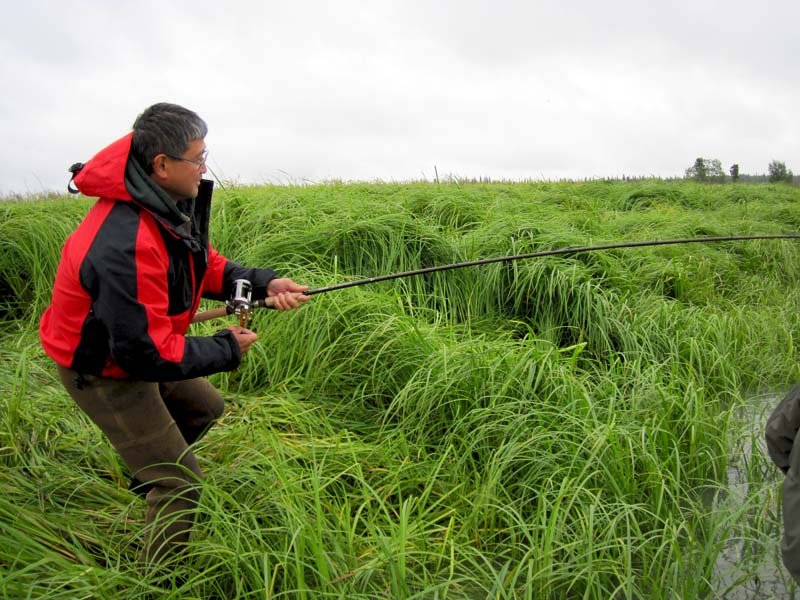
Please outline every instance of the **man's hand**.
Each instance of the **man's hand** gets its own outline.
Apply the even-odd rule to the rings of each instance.
[[[249,350],[251,345],[258,340],[258,335],[254,332],[240,326],[230,326],[226,328],[232,332],[238,343],[242,354],[244,354]]]
[[[288,310],[299,307],[301,303],[309,300],[310,298],[302,294],[308,289],[308,286],[300,285],[287,278],[277,278],[270,281],[267,287],[268,297],[273,298],[274,302],[273,307],[279,310]]]

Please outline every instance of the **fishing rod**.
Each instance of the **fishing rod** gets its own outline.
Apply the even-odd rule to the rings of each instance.
[[[624,248],[646,247],[698,243],[713,243],[729,241],[763,240],[772,239],[800,239],[800,234],[759,234],[752,235],[718,236],[675,239],[624,242],[590,246],[560,248],[506,256],[494,257],[430,267],[378,276],[308,290],[302,294],[308,296],[385,281],[443,271],[488,264],[561,255],[568,255]],[[253,308],[271,308],[274,304],[274,298],[268,297],[262,300],[251,301],[250,296],[252,286],[248,280],[237,280],[231,299],[223,307],[196,314],[192,322],[199,322],[232,314],[239,316],[240,322],[244,327],[251,315]]]

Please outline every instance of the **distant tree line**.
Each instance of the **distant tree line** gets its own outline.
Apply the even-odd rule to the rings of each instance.
[[[685,178],[700,182],[723,183],[729,179],[735,183],[740,181],[749,183],[764,182],[776,183],[783,182],[794,184],[800,184],[800,178],[796,178],[791,170],[787,168],[785,163],[774,159],[768,164],[768,174],[749,175],[740,173],[738,164],[730,165],[727,176],[719,159],[711,159],[698,157],[692,166],[686,169]]]

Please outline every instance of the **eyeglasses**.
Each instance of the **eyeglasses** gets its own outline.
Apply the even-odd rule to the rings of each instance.
[[[205,150],[202,155],[200,159],[190,159],[182,157],[167,154],[166,156],[171,159],[190,163],[195,164],[198,168],[202,168],[206,163],[209,154],[208,150]]]

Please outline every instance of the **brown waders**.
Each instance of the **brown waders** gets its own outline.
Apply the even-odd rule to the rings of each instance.
[[[203,476],[196,457],[188,447],[203,435],[212,423],[223,414],[224,402],[220,394],[207,380],[200,378],[174,382],[148,382],[102,378],[79,374],[74,371],[58,366],[61,381],[77,404],[105,434],[143,488],[148,490],[145,541],[141,559],[147,564],[157,563],[163,556],[185,544],[188,540],[200,494],[200,482]]]

